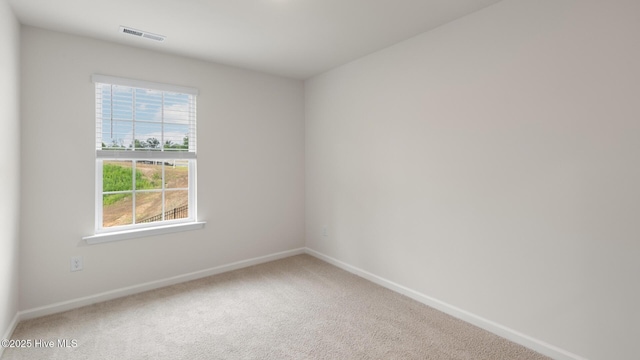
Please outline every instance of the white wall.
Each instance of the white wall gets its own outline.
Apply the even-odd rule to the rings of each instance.
[[[140,49],[28,27],[22,27],[22,204],[21,219],[20,308],[24,310],[231,263],[237,261],[302,247],[304,243],[304,103],[302,82]],[[94,141],[95,125],[94,86],[89,79],[93,73],[146,80],[198,88],[198,218],[207,222],[206,229],[97,245],[86,245],[80,238],[94,232]],[[84,258],[84,271],[71,273],[69,269],[70,257],[78,255]]]
[[[20,133],[19,110],[19,59],[20,51],[19,44],[20,38],[19,25],[9,6],[5,0],[0,0],[0,134],[4,153],[2,157],[2,166],[0,172],[0,336],[5,336],[18,309],[19,212],[20,208]]]
[[[544,342],[589,359],[637,359],[640,317],[640,260],[640,24],[640,2],[629,0],[506,0],[484,10],[306,81],[306,241],[310,248]],[[323,225],[328,227],[327,237],[322,236]]]

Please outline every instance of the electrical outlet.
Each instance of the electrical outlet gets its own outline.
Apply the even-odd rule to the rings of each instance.
[[[327,226],[323,226],[322,229],[322,235],[323,237],[327,237],[328,235],[328,231]]]
[[[82,257],[78,256],[71,258],[71,262],[70,271],[72,272],[79,271],[83,269],[83,262]]]

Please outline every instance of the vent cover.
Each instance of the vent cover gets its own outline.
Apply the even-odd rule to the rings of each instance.
[[[162,42],[164,41],[166,37],[162,35],[155,34],[139,30],[128,27],[120,26],[119,31],[121,33],[137,37],[144,38],[155,41]]]

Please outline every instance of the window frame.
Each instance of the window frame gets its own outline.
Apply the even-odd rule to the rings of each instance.
[[[196,177],[197,162],[196,141],[197,134],[196,127],[198,90],[193,88],[94,74],[91,79],[94,85],[95,117],[96,130],[95,137],[95,205],[94,209],[95,215],[94,234],[83,238],[89,243],[94,243],[119,240],[130,238],[200,228],[205,224],[197,221],[197,200]],[[190,114],[189,124],[189,143],[187,151],[165,151],[163,144],[159,150],[102,150],[102,119],[101,106],[98,102],[98,84],[122,86],[130,88],[134,91],[141,89],[181,94],[191,96],[193,110]],[[163,180],[164,178],[164,166],[166,160],[182,160],[188,162],[188,214],[186,218],[163,220],[147,223],[135,223],[135,201],[132,205],[132,224],[103,227],[103,198],[104,194],[103,183],[103,168],[104,162],[109,160],[123,160],[132,161],[133,183],[131,193],[135,200],[136,193],[142,193],[147,191],[136,192],[135,185],[135,167],[137,161],[161,161],[163,165]],[[167,191],[178,191],[165,188],[164,180],[160,191],[155,191],[163,194],[163,214],[166,213],[164,197]],[[164,118],[159,124],[164,124]]]

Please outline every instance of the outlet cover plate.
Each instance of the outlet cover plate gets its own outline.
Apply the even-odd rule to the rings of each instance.
[[[79,271],[83,269],[83,264],[82,257],[78,256],[71,258],[70,271],[72,272]]]

